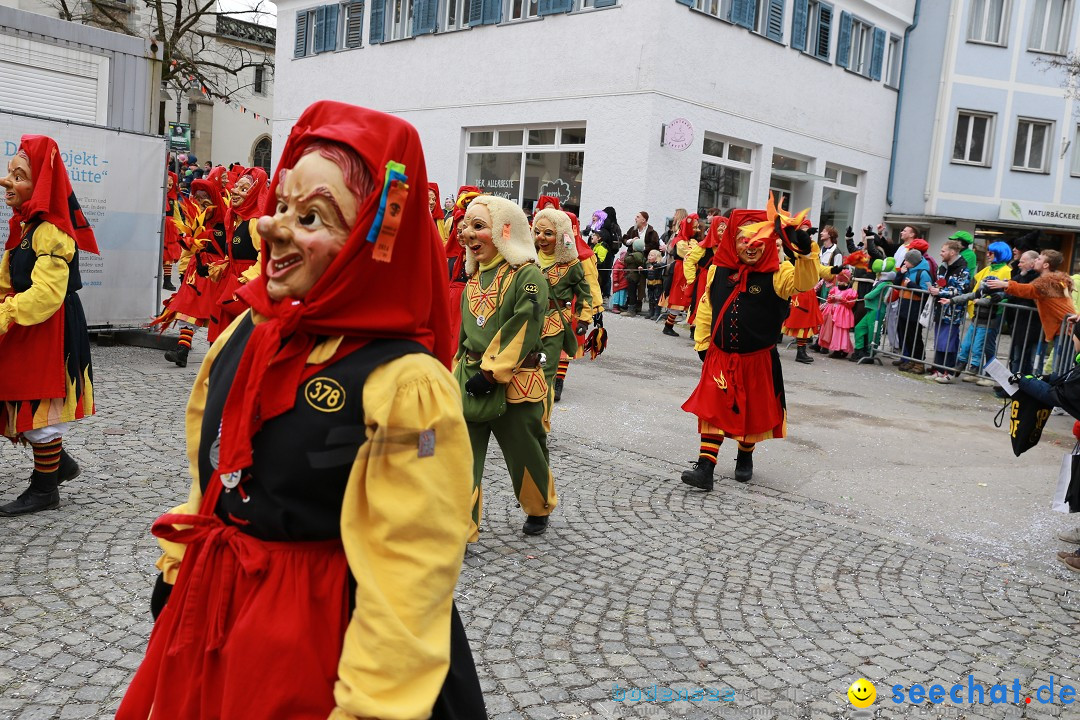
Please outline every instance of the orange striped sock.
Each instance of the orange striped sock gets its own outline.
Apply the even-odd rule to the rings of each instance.
[[[739,440],[738,445],[739,451],[749,452],[753,452],[756,446],[756,443],[745,443]]]
[[[564,359],[560,359],[558,365],[556,377],[560,379],[564,379],[567,373],[568,368],[569,364],[569,360]]]
[[[195,328],[185,327],[180,330],[180,336],[178,344],[181,347],[191,348],[193,339],[195,332]]]
[[[46,474],[56,472],[58,469],[62,447],[62,438],[44,443],[31,443],[34,456],[34,468],[36,472],[42,473]]]
[[[724,438],[722,435],[708,434],[703,433],[701,436],[701,441],[699,453],[699,459],[707,461],[715,465],[717,461],[718,452]]]

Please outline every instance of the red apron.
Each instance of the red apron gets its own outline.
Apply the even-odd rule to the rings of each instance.
[[[699,384],[682,408],[722,430],[728,437],[744,437],[758,435],[772,430],[775,438],[783,437],[784,423],[784,412],[773,378],[773,347],[745,354],[728,353],[710,345],[703,367]]]
[[[0,336],[0,401],[30,401],[66,397],[67,379],[64,357],[64,306],[62,303],[55,313],[42,323],[29,326],[12,324],[7,332]]]
[[[247,310],[249,305],[235,296],[236,291],[243,285],[240,281],[240,275],[255,264],[255,260],[231,260],[227,275],[220,280],[221,288],[216,305],[211,315],[208,330],[208,341],[212,343],[233,321]]]

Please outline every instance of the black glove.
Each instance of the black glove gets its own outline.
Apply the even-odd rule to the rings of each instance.
[[[165,581],[162,573],[159,573],[153,589],[150,603],[150,607],[153,619],[156,620],[164,608],[171,594],[173,586]]]
[[[815,227],[812,227],[807,230],[807,233],[811,236],[817,235],[819,233],[819,229]]]
[[[465,384],[465,390],[470,396],[477,397],[489,394],[495,389],[496,384],[488,381],[486,377],[482,373],[478,372],[471,377]]]
[[[699,357],[702,362],[704,362],[707,354],[707,350],[700,350],[698,351],[697,352]]]
[[[852,226],[848,226],[846,230],[845,237],[850,239],[854,237],[853,227]]]
[[[575,335],[585,335],[589,327],[588,322],[579,320],[576,324],[576,328]]]
[[[202,277],[209,277],[209,265],[203,263],[199,254],[195,255],[196,269],[196,274]]]
[[[792,228],[785,228],[782,223],[781,219],[777,217],[775,223],[775,231],[782,239],[784,246],[790,245],[793,251],[801,255],[806,255],[810,253],[811,249],[811,237],[805,230]]]
[[[843,265],[839,266],[834,266],[830,267],[831,274],[835,276],[839,274],[845,270],[846,266]]]
[[[601,311],[594,314],[593,326],[597,328],[604,328],[603,319],[603,312]]]

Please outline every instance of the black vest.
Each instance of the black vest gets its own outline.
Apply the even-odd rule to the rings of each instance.
[[[258,259],[258,250],[255,248],[250,231],[250,220],[242,220],[235,230],[233,235],[231,252],[233,260],[248,261],[254,261]]]
[[[39,225],[36,225],[25,231],[21,243],[11,250],[8,256],[10,264],[10,274],[13,290],[18,293],[27,291],[32,285],[32,273],[37,261],[38,257],[33,248],[33,235]],[[68,262],[69,276],[66,294],[70,295],[82,288],[81,279],[79,271],[79,253],[77,245],[72,260]]]
[[[242,489],[249,499],[245,502],[238,490],[223,489],[215,511],[223,521],[258,539],[273,541],[315,541],[339,538],[342,502],[350,472],[360,446],[366,441],[362,393],[369,374],[382,365],[408,354],[429,352],[421,345],[413,341],[389,340],[374,342],[319,370],[299,384],[293,409],[266,422],[252,440],[253,466],[244,470]],[[243,319],[217,357],[211,369],[198,456],[200,479],[204,494],[217,462],[218,434],[225,402],[244,350],[254,328],[250,314]]]
[[[710,300],[713,312],[712,324],[714,345],[727,352],[738,353],[748,353],[775,346],[782,325],[789,311],[789,300],[778,296],[773,285],[774,273],[751,272],[748,277],[746,289],[735,298],[722,317],[718,316],[732,292],[733,286],[729,280],[734,270],[717,266],[710,289]]]

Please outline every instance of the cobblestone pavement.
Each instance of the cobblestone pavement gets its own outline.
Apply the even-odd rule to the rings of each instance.
[[[597,363],[574,363],[554,419],[550,447],[561,500],[547,535],[525,539],[497,450],[488,457],[484,531],[467,555],[457,598],[473,645],[491,718],[854,718],[846,687],[861,675],[877,684],[876,717],[1078,718],[1077,706],[1022,701],[1043,683],[1078,685],[1078,580],[1053,559],[1054,535],[1071,523],[1046,509],[1071,420],[1053,417],[1043,443],[1017,461],[990,420],[998,404],[974,386],[939,386],[883,369],[823,359],[806,368],[786,360],[791,437],[760,447],[754,481],[745,486],[723,479],[712,494],[690,490],[676,479],[696,452],[693,420],[677,409],[695,383],[699,365],[686,340],[660,337],[659,327],[641,319],[611,318],[612,347]],[[148,604],[156,550],[147,530],[153,518],[187,493],[181,427],[184,401],[202,351],[185,371],[165,364],[157,350],[94,347],[100,413],[70,434],[66,445],[83,466],[83,476],[63,486],[60,510],[0,522],[0,719],[110,718],[150,635]],[[986,687],[1021,680],[1020,704],[941,705],[926,713],[889,701],[891,685],[966,683],[969,674]],[[0,446],[0,491],[6,499],[20,490],[32,464],[27,449]],[[653,688],[715,689],[722,701],[633,702],[634,692]],[[718,472],[727,471],[733,449],[724,447]],[[613,700],[615,686],[630,693]]]

